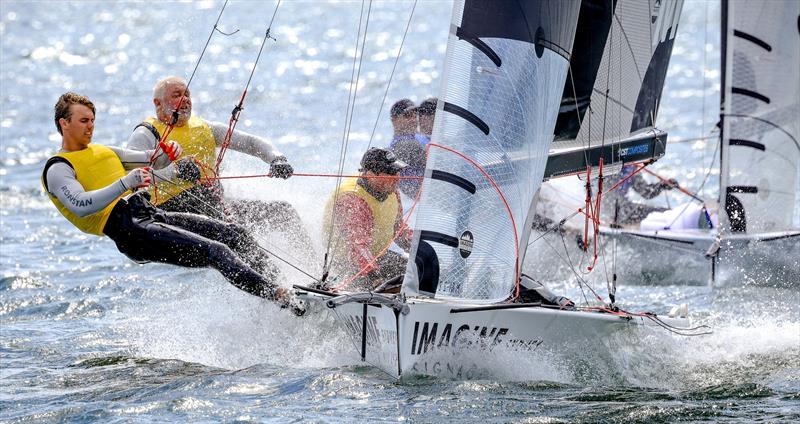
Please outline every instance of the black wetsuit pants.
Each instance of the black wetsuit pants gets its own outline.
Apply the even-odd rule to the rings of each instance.
[[[189,267],[214,267],[231,283],[238,288],[254,295],[271,299],[275,297],[275,281],[278,271],[247,230],[238,225],[227,223],[196,214],[168,212],[157,209],[141,193],[120,201],[114,207],[103,232],[115,242],[120,252],[137,262],[154,261]]]
[[[254,229],[262,230],[263,224],[269,224],[268,230],[277,230],[287,235],[292,245],[310,259],[316,257],[313,247],[313,243],[306,230],[298,213],[287,201],[266,201],[237,199],[224,201],[222,187],[218,184],[212,188],[199,184],[193,187],[180,193],[158,206],[159,209],[170,212],[185,212],[203,215],[214,218],[256,225]]]

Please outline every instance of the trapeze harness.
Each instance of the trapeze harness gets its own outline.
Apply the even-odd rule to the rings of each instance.
[[[131,192],[118,180],[125,176],[125,169],[119,157],[111,148],[97,144],[90,144],[87,148],[79,151],[60,153],[48,159],[43,172],[42,183],[50,199],[56,207],[71,223],[84,232],[100,236],[105,235],[112,239],[120,252],[136,262],[154,261],[189,267],[214,267],[234,286],[256,296],[274,299],[276,286],[273,282],[278,272],[264,253],[260,251],[254,238],[242,227],[193,214],[166,212],[155,207],[149,202],[145,193],[137,193],[127,198],[122,197]],[[81,205],[99,202],[90,192],[115,184],[120,186],[118,195],[99,211],[82,217],[75,213]],[[74,171],[75,177],[85,192],[81,192],[77,186],[70,192],[64,191],[62,197],[68,200],[69,205],[64,205],[54,193],[57,190],[67,190],[70,181],[60,181],[56,178],[53,166],[67,166]],[[55,189],[48,188],[48,176],[52,185]]]
[[[200,118],[191,116],[186,125],[179,127],[173,127],[169,135],[169,139],[176,141],[183,147],[183,153],[178,159],[191,157],[199,167],[201,180],[207,180],[214,181],[213,186],[209,186],[190,181],[175,179],[157,185],[157,189],[153,187],[149,189],[152,203],[167,211],[189,211],[214,216],[214,211],[206,211],[204,205],[199,205],[195,199],[200,198],[217,208],[222,201],[222,188],[218,181],[213,179],[216,160],[216,142],[212,131],[208,124]],[[146,128],[159,140],[166,130],[168,126],[153,116],[138,125]]]

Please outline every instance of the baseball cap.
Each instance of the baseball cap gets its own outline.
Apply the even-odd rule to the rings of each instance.
[[[398,159],[395,154],[387,149],[374,147],[367,150],[363,156],[361,162],[362,171],[370,171],[377,174],[384,173],[394,175],[398,173],[401,170],[408,166],[406,163]]]

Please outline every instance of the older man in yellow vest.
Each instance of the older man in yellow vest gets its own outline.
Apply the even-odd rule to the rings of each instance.
[[[326,206],[324,217],[325,238],[330,237],[331,255],[331,274],[341,282],[352,280],[357,288],[370,288],[404,273],[407,256],[388,249],[393,242],[406,251],[410,248],[411,230],[402,227],[402,206],[398,190],[398,173],[407,166],[388,149],[371,148],[363,156],[361,162],[361,177],[346,179],[332,195]]]
[[[197,213],[220,219],[234,218],[238,221],[268,223],[272,229],[280,230],[290,234],[290,240],[306,254],[311,254],[311,241],[296,210],[286,201],[230,200],[224,199],[221,184],[214,178],[218,155],[217,149],[222,145],[228,131],[228,124],[205,120],[192,114],[192,98],[186,83],[182,78],[173,76],[162,79],[156,83],[153,91],[154,117],[150,117],[136,127],[129,138],[127,147],[136,150],[154,149],[171,122],[175,120],[174,125],[169,134],[169,139],[178,141],[183,147],[183,153],[174,166],[176,172],[155,172],[155,189],[151,188],[151,201],[161,209],[168,211]],[[229,148],[256,157],[269,164],[272,177],[287,179],[293,174],[293,169],[284,155],[265,139],[236,129],[231,135]]]
[[[170,140],[161,150],[137,151],[91,144],[95,118],[95,107],[87,97],[73,93],[64,93],[56,104],[54,117],[57,130],[62,136],[62,149],[47,161],[42,174],[42,183],[49,198],[64,217],[79,229],[87,233],[112,238],[121,253],[138,262],[155,261],[190,267],[213,267],[223,274],[234,286],[251,294],[277,301],[299,315],[305,311],[304,306],[295,299],[291,291],[278,287],[275,282],[278,272],[250,235],[243,228],[194,214],[165,212],[154,207],[142,193],[131,194],[134,190],[149,187],[152,180],[149,164],[153,160],[155,168],[162,168],[182,154],[180,144]]]

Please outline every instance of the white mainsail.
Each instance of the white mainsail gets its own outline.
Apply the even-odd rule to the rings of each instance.
[[[722,12],[722,125],[720,187],[720,202],[727,214],[721,214],[725,224],[720,231],[738,233],[762,233],[797,229],[796,217],[800,208],[799,184],[800,176],[800,1],[772,1],[762,2],[722,1]]]
[[[580,6],[580,1],[486,2],[467,0],[456,2],[451,23],[442,91],[415,223],[415,232],[403,289],[405,294],[493,302],[508,298],[516,284],[519,270],[519,247],[523,237],[526,218],[543,175],[565,79]]]

